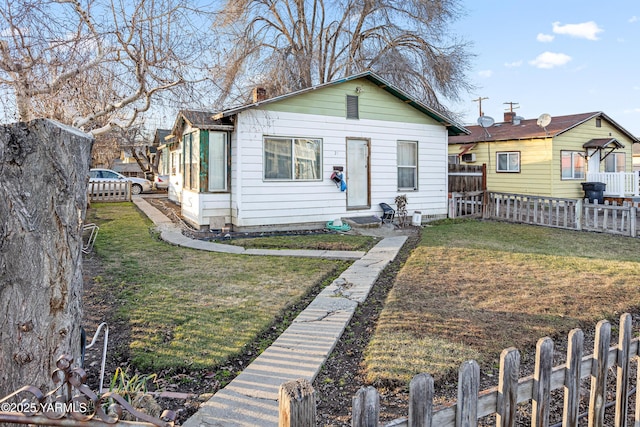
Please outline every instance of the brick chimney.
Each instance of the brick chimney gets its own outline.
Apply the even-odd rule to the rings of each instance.
[[[509,111],[504,113],[504,122],[514,123],[513,122],[513,120],[516,115],[516,113],[512,111]]]
[[[252,94],[252,98],[254,103],[260,102],[266,100],[267,98],[267,92],[265,88],[261,87],[257,87],[253,89]]]

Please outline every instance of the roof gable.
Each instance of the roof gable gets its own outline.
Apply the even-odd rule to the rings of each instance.
[[[473,142],[487,142],[544,138],[552,138],[569,131],[591,119],[598,117],[608,121],[613,126],[628,137],[634,142],[640,142],[638,139],[602,112],[591,112],[578,114],[552,117],[551,123],[544,128],[537,125],[537,119],[531,119],[521,120],[519,124],[513,124],[509,122],[499,122],[485,129],[478,125],[466,127],[471,133],[467,135],[454,136],[449,139],[449,144],[463,144]]]
[[[295,97],[314,92],[325,88],[356,81],[356,80],[363,79],[390,94],[401,101],[403,105],[407,105],[415,109],[421,114],[429,117],[442,125],[446,126],[450,135],[456,135],[468,132],[464,127],[448,117],[430,108],[388,83],[372,72],[368,71],[360,74],[326,83],[298,91],[235,108],[219,112],[213,116],[216,119],[221,119],[232,116],[249,109],[262,107]]]

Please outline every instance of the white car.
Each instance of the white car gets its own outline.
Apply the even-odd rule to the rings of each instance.
[[[109,169],[104,169],[96,168],[89,171],[90,178],[89,182],[99,182],[120,181],[122,180],[131,182],[131,192],[133,195],[137,195],[141,193],[151,191],[153,187],[153,183],[146,179],[134,177],[127,177],[119,173]]]
[[[154,179],[154,186],[156,189],[167,190],[169,186],[169,175],[156,175]]]

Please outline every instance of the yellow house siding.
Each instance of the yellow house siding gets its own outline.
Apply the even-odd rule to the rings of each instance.
[[[487,188],[491,191],[535,195],[549,195],[550,191],[551,139],[533,139],[531,140],[521,140],[480,143],[468,153],[476,153],[476,162],[470,164],[482,165],[483,163],[487,165]],[[497,172],[497,156],[498,152],[520,152],[520,173],[502,172]],[[460,145],[449,145],[449,155],[460,153]]]
[[[596,118],[593,118],[588,121],[579,125],[572,129],[555,137],[553,141],[552,195],[555,197],[570,198],[580,198],[584,196],[584,192],[580,184],[586,180],[563,180],[561,176],[561,151],[573,151],[586,152],[582,145],[593,139],[608,138],[614,138],[626,147],[613,152],[622,152],[626,154],[625,159],[625,169],[628,173],[632,171],[632,142],[626,135],[622,133],[604,119],[601,120],[601,127],[596,127]],[[604,171],[604,161],[601,161],[599,171]]]
[[[364,120],[368,119],[421,124],[439,124],[436,120],[432,119],[366,79],[359,79],[321,88],[317,90],[263,105],[257,108],[262,110],[341,117],[346,117],[346,95],[358,96],[359,118]]]

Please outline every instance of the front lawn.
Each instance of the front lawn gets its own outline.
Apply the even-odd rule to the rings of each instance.
[[[234,255],[193,250],[170,245],[160,240],[150,232],[151,222],[131,203],[96,204],[87,212],[87,222],[96,222],[100,227],[94,251],[105,274],[93,278],[94,286],[99,288],[95,294],[104,299],[108,309],[113,310],[118,324],[127,329],[127,342],[113,344],[127,346],[131,363],[137,368],[144,370],[211,368],[238,354],[264,331],[273,325],[277,317],[285,315],[287,307],[298,301],[313,288],[330,282],[349,265],[345,262],[332,260]],[[100,307],[100,301],[92,301],[92,307]]]
[[[467,221],[463,222],[446,222],[424,229],[420,245],[415,249],[398,275],[380,318],[375,334],[366,350],[366,372],[368,380],[375,384],[406,385],[414,375],[423,372],[429,373],[437,380],[457,373],[460,363],[474,358],[485,368],[495,367],[502,349],[512,346],[521,349],[532,347],[543,336],[563,336],[574,327],[590,328],[604,317],[616,325],[620,314],[640,305],[640,239],[523,225],[492,222]]]

